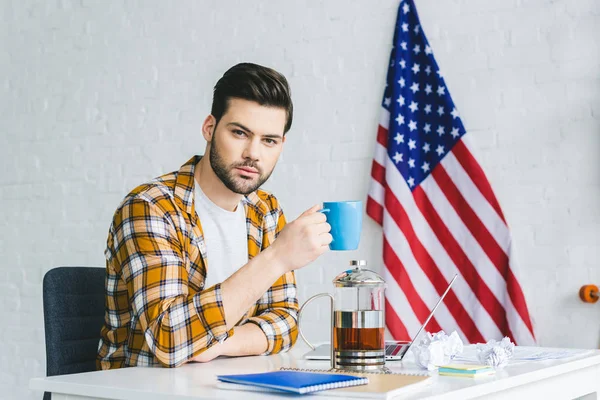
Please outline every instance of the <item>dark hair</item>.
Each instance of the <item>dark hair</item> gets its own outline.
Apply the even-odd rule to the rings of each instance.
[[[229,98],[238,98],[253,101],[264,106],[276,107],[285,109],[287,116],[286,124],[284,130],[284,134],[288,132],[292,125],[293,113],[293,106],[291,98],[291,92],[287,80],[282,74],[270,68],[250,63],[240,63],[227,70],[214,87],[213,100],[211,114],[216,118],[217,124],[227,110]]]

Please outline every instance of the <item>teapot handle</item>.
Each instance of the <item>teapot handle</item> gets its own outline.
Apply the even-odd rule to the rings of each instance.
[[[306,338],[302,332],[301,325],[301,319],[302,313],[304,309],[309,303],[318,298],[326,296],[330,298],[331,310],[331,343],[330,347],[331,351],[331,362],[332,368],[336,367],[335,363],[334,354],[333,340],[334,336],[334,298],[331,294],[327,293],[321,293],[313,296],[306,300],[299,310],[298,315],[298,331],[301,337],[306,344],[313,350],[315,350],[315,346],[310,343]]]

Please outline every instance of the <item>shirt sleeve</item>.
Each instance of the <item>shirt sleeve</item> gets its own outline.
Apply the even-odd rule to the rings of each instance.
[[[221,342],[234,333],[232,329],[227,332],[220,283],[200,292],[190,291],[188,284],[188,274],[184,264],[182,253],[182,233],[177,231],[169,213],[165,212],[156,204],[138,196],[125,202],[115,215],[113,226],[113,265],[120,265],[122,277],[126,284],[133,311],[134,318],[138,318],[148,347],[162,365],[169,367],[177,367],[199,354],[216,343]]]
[[[298,335],[297,326],[297,318],[298,306],[296,282],[294,272],[288,272],[277,280],[257,302],[257,311],[255,316],[248,319],[248,322],[258,325],[264,333],[268,342],[268,347],[263,356],[287,351],[295,344]],[[286,223],[284,215],[275,200],[275,206],[269,216],[273,226],[269,226],[269,218],[265,219],[267,224],[264,230],[275,229],[275,239],[284,227]],[[264,248],[272,243],[266,242]]]

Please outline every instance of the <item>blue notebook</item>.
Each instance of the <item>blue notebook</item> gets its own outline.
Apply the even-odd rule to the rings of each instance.
[[[330,389],[368,384],[368,378],[342,374],[318,373],[291,371],[275,371],[255,374],[229,375],[218,375],[217,379],[223,382],[254,386],[301,394]]]

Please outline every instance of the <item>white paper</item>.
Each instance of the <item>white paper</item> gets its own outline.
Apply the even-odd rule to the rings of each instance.
[[[421,340],[411,346],[411,350],[414,355],[416,365],[424,369],[433,370],[442,365],[449,364],[454,358],[458,354],[463,351],[463,343],[455,330],[449,337],[443,330],[435,334],[427,332]]]

